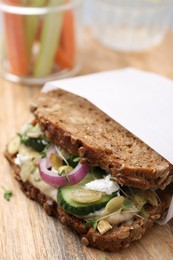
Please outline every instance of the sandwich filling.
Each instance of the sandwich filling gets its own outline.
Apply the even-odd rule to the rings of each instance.
[[[92,226],[102,234],[110,230],[115,225],[125,222],[132,222],[134,218],[147,218],[147,208],[157,206],[160,200],[155,190],[141,190],[121,185],[119,185],[111,175],[97,167],[91,167],[80,163],[80,157],[72,155],[63,148],[53,144],[45,138],[44,134],[41,130],[39,124],[34,120],[30,123],[26,124],[20,132],[10,142],[7,149],[9,154],[13,155],[15,164],[20,167],[20,177],[23,182],[29,182],[35,187],[39,189],[46,196],[56,201],[61,208],[68,213],[82,219],[87,227]]]

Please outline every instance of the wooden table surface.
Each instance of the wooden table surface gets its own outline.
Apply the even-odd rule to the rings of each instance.
[[[29,103],[33,96],[39,92],[41,87],[37,86],[23,86],[18,84],[14,84],[0,78],[0,150],[1,154],[0,161],[0,259],[5,260],[38,260],[42,259],[55,260],[81,260],[85,259],[89,260],[122,259],[139,259],[143,260],[148,259],[168,260],[173,259],[173,221],[164,226],[155,225],[140,241],[135,242],[128,248],[122,251],[115,253],[108,253],[88,248],[82,245],[78,236],[73,233],[70,229],[61,225],[58,220],[47,216],[41,207],[34,202],[26,198],[20,190],[18,185],[11,175],[11,171],[9,166],[2,154],[8,141],[14,134],[29,118]],[[80,74],[85,74],[112,69],[116,69],[130,66],[148,71],[156,72],[173,80],[173,33],[170,32],[160,46],[153,48],[147,52],[134,54],[114,52],[103,47],[93,39],[89,30],[86,30],[82,52],[84,60],[84,64]],[[12,190],[13,196],[9,202],[3,198],[4,191],[3,188]]]

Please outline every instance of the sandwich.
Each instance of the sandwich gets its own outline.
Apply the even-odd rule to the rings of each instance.
[[[58,218],[62,224],[66,225],[79,234],[84,245],[107,251],[114,251],[128,246],[132,241],[140,239],[149,228],[157,221],[163,218],[167,212],[170,204],[172,193],[173,166],[156,152],[86,99],[61,89],[58,89],[47,93],[42,93],[32,105],[33,119],[22,128],[8,144],[5,154],[13,169],[14,175],[26,196],[36,201],[43,207],[47,214]]]

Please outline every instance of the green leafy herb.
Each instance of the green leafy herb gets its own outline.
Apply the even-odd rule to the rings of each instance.
[[[20,141],[27,146],[29,146],[33,148],[35,150],[41,153],[45,148],[48,144],[49,143],[45,140],[44,140],[43,136],[38,137],[40,138],[25,138]]]
[[[146,218],[147,218],[148,215],[144,208],[141,208],[139,212],[138,210],[138,214],[143,217]]]
[[[21,140],[21,143],[25,145],[29,145],[28,144],[29,137],[24,134],[16,133],[20,136]]]
[[[58,171],[58,175],[61,176],[63,175],[61,174],[64,174],[67,182],[69,186],[70,184],[70,180],[68,175],[69,169],[70,166],[66,165],[59,167]]]
[[[4,199],[6,199],[7,201],[11,201],[10,200],[13,195],[12,191],[11,190],[8,190],[4,191]]]
[[[40,153],[42,157],[46,157],[46,155],[47,151],[51,144],[52,143],[46,142],[48,143],[45,147]]]
[[[68,184],[69,186],[70,184],[70,180],[68,175],[66,173],[65,175],[66,180]]]
[[[122,209],[123,210],[127,210],[133,206],[133,202],[130,200],[126,198],[123,204]]]
[[[58,168],[58,175],[61,176],[62,174],[66,174],[68,171],[68,167],[70,166],[66,165],[64,165]]]
[[[108,260],[108,256],[106,256],[105,255],[104,260]]]
[[[80,160],[80,157],[74,156],[75,155],[70,155],[70,156],[67,160],[68,164],[72,167],[75,168]]]
[[[98,222],[100,220],[87,220],[85,224],[84,224],[86,228],[90,228],[89,227],[93,226],[94,230],[98,229],[97,228]]]
[[[101,176],[101,178],[106,174],[105,170],[104,170],[99,167],[94,167],[93,170],[94,170],[94,174],[99,177],[96,178],[100,178]]]
[[[45,148],[47,148],[50,144],[46,139],[43,133],[41,132],[40,127],[38,124],[37,125],[33,127],[31,124],[30,127],[26,132],[21,134],[22,133],[17,133],[21,140],[21,143],[25,145],[25,146],[29,146],[33,148],[36,151],[42,153],[43,151],[43,155],[45,155],[44,152]],[[30,132],[33,136],[28,136]],[[34,136],[34,134],[38,134],[38,136]]]
[[[31,169],[31,174],[33,174],[37,168],[37,166],[33,164],[32,171]]]
[[[73,160],[73,162],[79,162],[80,161],[80,157],[75,157]]]
[[[99,169],[101,168],[97,167],[93,167],[95,168],[91,167],[90,169],[90,173],[91,172],[94,179],[96,179],[103,178],[104,174],[101,173],[101,175]]]
[[[22,134],[20,133],[15,133],[21,138],[22,138]]]

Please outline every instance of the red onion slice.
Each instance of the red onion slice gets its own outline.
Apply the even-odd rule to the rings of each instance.
[[[47,169],[47,158],[43,158],[40,160],[39,167],[39,171],[42,178],[45,182],[51,185],[56,186],[65,186],[69,185],[67,178],[64,174],[64,176],[58,176],[58,171],[54,171],[50,170]],[[88,166],[84,164],[78,163],[78,165],[69,173],[68,174],[68,178],[70,182],[70,185],[73,185],[77,183],[84,178],[89,170],[89,168]]]

